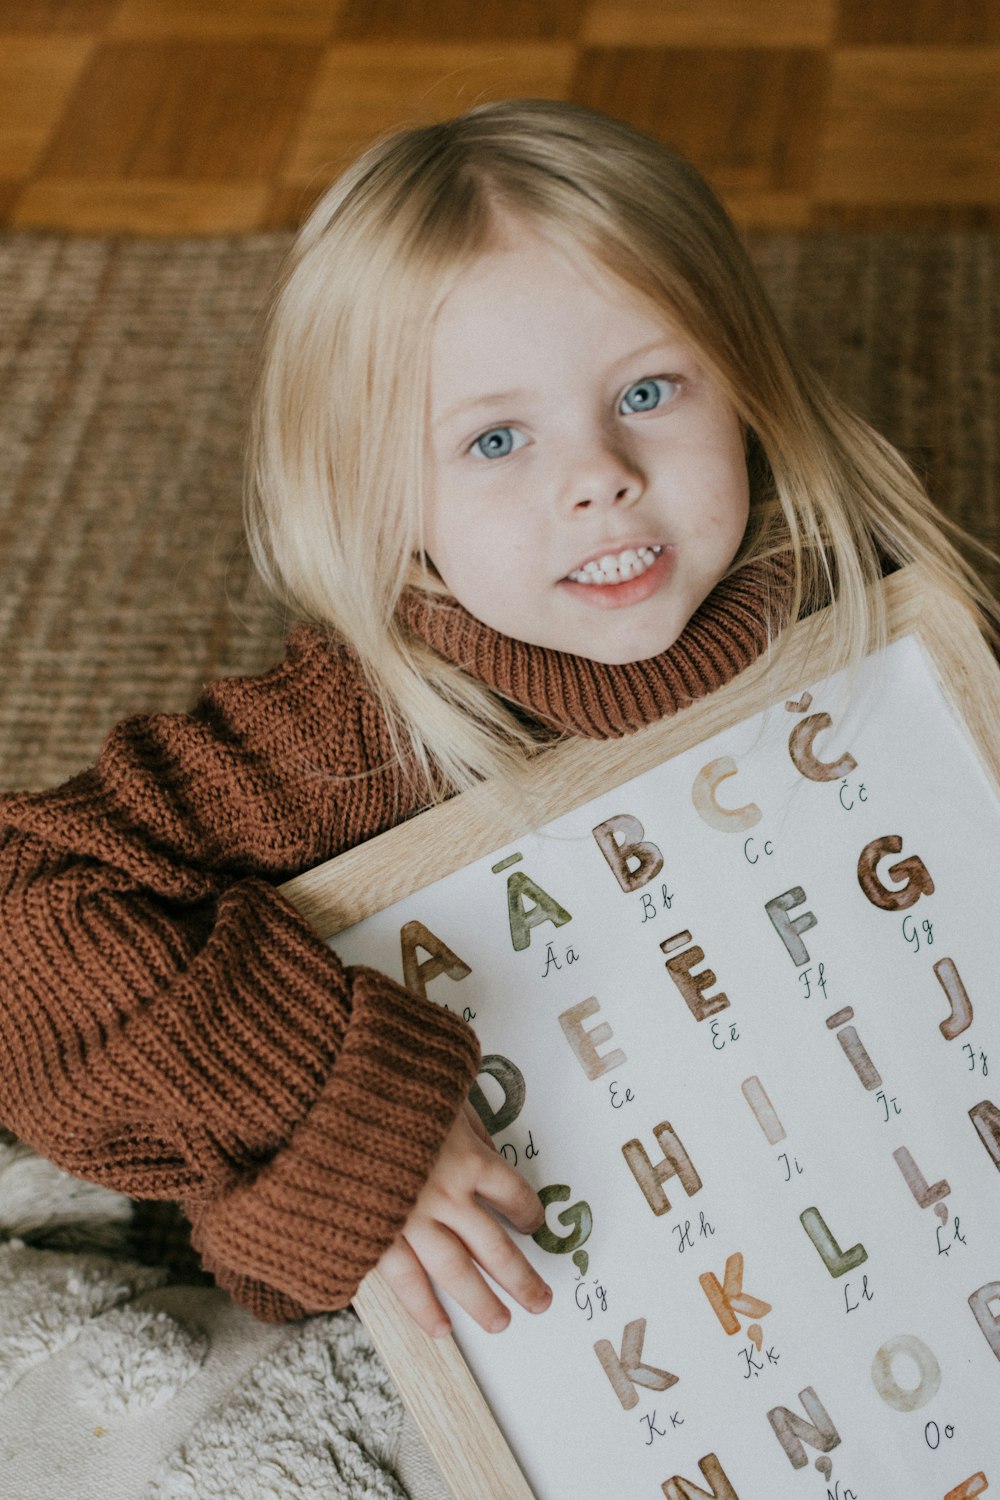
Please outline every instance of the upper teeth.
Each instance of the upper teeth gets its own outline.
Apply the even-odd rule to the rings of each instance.
[[[607,554],[596,560],[591,560],[579,569],[573,570],[567,575],[570,580],[586,584],[604,584],[622,582],[638,576],[649,568],[663,549],[659,546],[643,547],[636,549],[628,549],[616,554]]]

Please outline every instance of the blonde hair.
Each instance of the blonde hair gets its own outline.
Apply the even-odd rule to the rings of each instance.
[[[838,664],[859,659],[885,632],[875,584],[887,564],[919,561],[947,591],[975,601],[984,617],[991,613],[989,597],[956,545],[962,534],[939,516],[902,456],[832,395],[788,344],[724,210],[690,163],[626,125],[581,107],[552,101],[515,101],[478,107],[450,122],[402,132],[375,144],[326,192],[298,236],[271,313],[254,416],[248,494],[248,534],[258,568],[299,609],[352,646],[385,706],[400,757],[437,797],[489,776],[513,774],[535,746],[530,733],[488,689],[405,630],[398,608],[406,587],[442,591],[420,556],[428,356],[435,314],[464,268],[491,245],[501,214],[514,214],[568,251],[598,264],[661,310],[684,334],[731,401],[747,429],[751,519],[733,568],[786,551],[796,560],[793,616],[838,597],[847,608]]]

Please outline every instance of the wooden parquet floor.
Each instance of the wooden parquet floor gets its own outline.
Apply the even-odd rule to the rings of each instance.
[[[624,117],[676,146],[700,165],[742,225],[757,228],[1000,227],[1000,0],[0,0],[0,225],[94,233],[239,232],[295,226],[338,167],[373,135],[398,125],[443,118],[484,99],[521,95],[573,99]]]

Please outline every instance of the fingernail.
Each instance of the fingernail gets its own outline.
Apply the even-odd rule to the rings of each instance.
[[[510,1322],[510,1315],[509,1311],[505,1310],[496,1315],[491,1322],[489,1332],[498,1333],[505,1330],[508,1326]]]
[[[535,1312],[540,1313],[546,1310],[551,1304],[553,1297],[552,1287],[546,1286],[534,1297],[532,1309]]]

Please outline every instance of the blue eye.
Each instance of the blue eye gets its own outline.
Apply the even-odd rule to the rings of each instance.
[[[492,459],[504,457],[523,446],[527,438],[512,427],[498,427],[482,434],[472,445],[472,451],[485,458]]]
[[[661,378],[647,377],[629,387],[622,396],[618,407],[620,414],[640,413],[652,410],[671,397],[677,388],[677,382]]]

